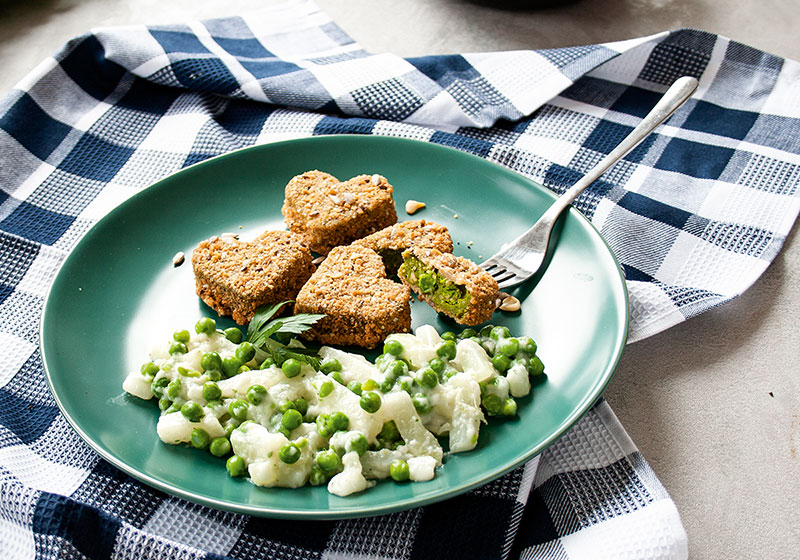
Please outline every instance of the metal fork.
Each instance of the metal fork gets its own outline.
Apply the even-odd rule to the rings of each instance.
[[[537,272],[543,263],[554,224],[563,211],[571,204],[578,195],[595,181],[610,167],[629,152],[685,102],[697,88],[698,82],[694,77],[681,77],[673,83],[654,107],[624,140],[592,169],[564,193],[551,205],[531,228],[512,241],[502,246],[500,251],[479,265],[493,276],[501,289],[508,289],[523,283]]]

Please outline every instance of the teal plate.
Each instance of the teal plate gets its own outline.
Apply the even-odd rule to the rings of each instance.
[[[79,435],[107,461],[134,477],[165,492],[212,507],[259,516],[312,519],[353,517],[389,513],[449,498],[493,480],[541,452],[567,431],[597,400],[613,375],[626,342],[628,314],[625,284],[617,262],[599,234],[581,214],[572,208],[561,223],[557,244],[546,272],[516,294],[523,300],[521,313],[496,313],[492,323],[506,325],[513,333],[530,335],[537,341],[548,378],[520,403],[518,418],[504,421],[493,419],[482,429],[476,450],[447,457],[433,481],[405,484],[386,481],[361,494],[344,497],[330,495],[324,486],[295,489],[263,488],[228,476],[222,460],[188,447],[165,445],[156,437],[157,405],[126,395],[120,388],[127,372],[139,369],[154,345],[169,339],[174,329],[191,328],[199,317],[213,313],[195,295],[189,255],[198,241],[223,232],[252,232],[284,228],[281,215],[284,187],[290,178],[309,169],[321,169],[344,180],[363,173],[384,175],[393,185],[399,220],[409,219],[403,208],[408,198],[426,202],[427,207],[410,218],[432,220],[448,227],[456,244],[455,253],[479,262],[530,226],[554,197],[549,191],[504,167],[450,148],[412,140],[367,136],[328,136],[286,141],[244,149],[199,163],[164,179],[127,200],[96,223],[65,260],[46,299],[41,325],[41,347],[48,383],[60,409]],[[430,322],[441,332],[454,328],[421,302],[412,304],[412,328]],[[176,269],[171,260],[178,251],[186,253],[187,262]]]

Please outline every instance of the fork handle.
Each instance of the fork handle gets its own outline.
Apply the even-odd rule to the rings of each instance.
[[[546,242],[557,218],[574,200],[578,195],[600,177],[606,170],[623,157],[635,147],[684,103],[698,87],[698,82],[694,77],[684,76],[674,82],[654,107],[620,144],[609,153],[602,160],[556,200],[539,219],[530,230],[520,236],[517,241],[526,240]]]

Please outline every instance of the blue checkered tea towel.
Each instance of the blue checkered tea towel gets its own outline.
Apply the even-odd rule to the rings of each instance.
[[[99,458],[66,423],[47,389],[38,348],[38,324],[45,294],[63,258],[87,230],[110,209],[158,179],[194,163],[239,148],[283,139],[328,134],[369,134],[412,138],[447,145],[495,161],[560,193],[627,134],[674,79],[689,74],[701,80],[698,94],[576,201],[577,206],[602,233],[624,268],[631,305],[631,340],[642,339],[738,296],[753,283],[775,257],[798,215],[800,168],[800,65],[703,31],[679,30],[623,42],[560,49],[405,58],[365,52],[311,2],[300,0],[236,17],[166,26],[99,29],[73,40],[31,72],[0,104],[0,457],[0,550],[6,558],[422,558],[678,559],[687,557],[686,535],[674,503],[604,401],[600,402],[565,436],[534,460],[482,488],[443,502],[387,516],[337,521],[290,521],[266,519],[219,511],[178,499],[136,481]]]

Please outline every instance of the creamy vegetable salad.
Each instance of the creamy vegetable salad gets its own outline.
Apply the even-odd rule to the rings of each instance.
[[[437,436],[446,436],[449,453],[467,452],[476,446],[480,428],[487,416],[512,417],[517,414],[517,399],[531,392],[531,379],[542,376],[544,367],[536,352],[536,344],[528,337],[513,337],[506,327],[499,326],[440,335],[431,325],[422,326],[413,334],[393,334],[385,340],[383,352],[373,363],[360,355],[323,346],[316,357],[306,360],[283,356],[277,364],[272,353],[243,339],[240,329],[217,330],[214,320],[205,318],[198,322],[192,334],[187,330],[174,332],[173,340],[155,349],[140,371],[130,372],[123,384],[124,391],[143,399],[157,399],[161,414],[157,426],[158,437],[167,444],[188,444],[224,459],[230,476],[248,476],[257,486],[295,487],[326,484],[329,492],[341,496],[363,491],[386,477],[399,482],[432,480],[445,454]],[[301,344],[292,339],[287,348],[300,348]]]

